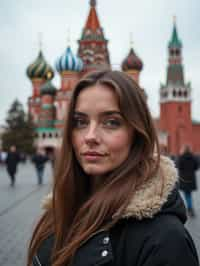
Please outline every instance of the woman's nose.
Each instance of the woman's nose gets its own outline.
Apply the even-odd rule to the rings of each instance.
[[[85,137],[85,141],[88,143],[94,143],[94,142],[96,143],[97,142],[98,144],[99,140],[99,133],[98,126],[96,125],[91,125],[88,127],[88,131],[86,133]]]

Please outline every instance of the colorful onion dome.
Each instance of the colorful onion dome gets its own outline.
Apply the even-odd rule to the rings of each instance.
[[[41,86],[40,91],[41,95],[55,95],[56,91],[56,87],[54,86],[50,80],[49,79],[46,83]]]
[[[47,80],[51,80],[54,76],[54,72],[52,68],[46,61],[41,50],[40,49],[38,56],[34,62],[30,65],[28,67],[26,72],[28,77],[32,80],[32,79],[41,78]]]
[[[143,64],[141,60],[135,53],[133,49],[134,48],[131,48],[129,53],[127,57],[126,57],[122,63],[122,69],[123,71],[134,70],[141,71],[143,67]]]
[[[57,59],[56,64],[56,70],[60,73],[64,71],[73,71],[80,72],[83,68],[83,63],[81,59],[73,54],[71,48],[68,46],[65,52],[62,56]]]

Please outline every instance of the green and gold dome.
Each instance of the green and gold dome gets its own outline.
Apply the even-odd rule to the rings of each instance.
[[[31,80],[36,79],[41,79],[50,80],[54,77],[54,73],[53,69],[46,61],[41,50],[40,49],[38,56],[34,62],[28,66],[27,70],[26,71],[27,75]]]

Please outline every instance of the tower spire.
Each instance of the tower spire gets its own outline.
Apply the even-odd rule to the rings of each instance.
[[[86,28],[93,29],[91,30],[96,30],[96,29],[100,28],[100,24],[96,10],[96,0],[90,0],[90,6],[91,6],[89,14],[87,20],[85,27]]]
[[[82,33],[81,39],[79,41],[79,47],[78,54],[82,59],[84,63],[84,70],[86,71],[90,69],[98,69],[102,67],[105,68],[110,68],[110,64],[109,53],[107,47],[107,43],[109,42],[105,39],[103,29],[100,23],[96,9],[96,0],[90,0],[90,8],[88,16],[83,30]]]
[[[179,39],[177,31],[176,22],[176,16],[173,16],[173,29],[171,39],[169,42],[169,43],[168,47],[170,48],[174,47],[177,48],[182,48],[182,44],[180,40]]]

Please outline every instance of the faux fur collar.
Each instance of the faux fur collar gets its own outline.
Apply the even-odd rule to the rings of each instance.
[[[170,194],[174,188],[177,181],[178,181],[178,177],[177,170],[172,160],[165,156],[161,156],[160,161],[160,167],[158,172],[156,176],[152,178],[138,189],[134,194],[132,198],[123,215],[123,218],[134,217],[140,220],[144,218],[150,218],[160,211],[162,207],[167,200]]]
[[[121,217],[117,217],[118,215],[116,213],[115,218],[124,218],[133,217],[140,220],[144,218],[150,218],[160,211],[164,203],[166,202],[169,195],[173,190],[178,179],[177,171],[172,160],[165,156],[161,156],[160,163],[160,167],[157,175],[143,185],[138,188],[134,194],[124,213]],[[43,208],[48,209],[52,202],[52,195],[50,192],[43,201]],[[163,178],[160,177],[163,176]]]

